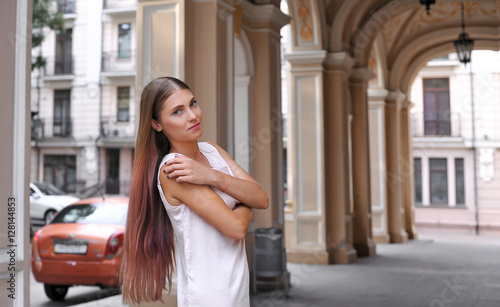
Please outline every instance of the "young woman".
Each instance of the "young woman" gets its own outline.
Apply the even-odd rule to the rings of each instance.
[[[180,80],[168,76],[151,81],[143,90],[140,105],[140,115],[126,232],[124,238],[124,251],[120,278],[124,299],[136,303],[162,299],[162,290],[171,288],[173,267],[176,262],[178,306],[213,306],[222,307],[249,306],[249,276],[244,243],[244,237],[251,221],[251,208],[268,208],[268,197],[260,185],[221,148],[214,143],[198,143],[203,127],[201,110],[188,86]]]

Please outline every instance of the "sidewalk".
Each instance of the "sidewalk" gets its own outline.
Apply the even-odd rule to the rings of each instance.
[[[288,264],[292,285],[287,299],[280,290],[261,292],[251,296],[252,307],[267,307],[284,306],[288,307],[365,306],[375,307],[446,306],[482,306],[487,307],[500,306],[500,238],[465,236],[439,236],[421,235],[420,239],[411,241],[407,244],[377,244],[377,256],[358,259],[356,263],[345,265]],[[122,304],[120,294],[106,299],[75,306],[83,307],[128,306]]]

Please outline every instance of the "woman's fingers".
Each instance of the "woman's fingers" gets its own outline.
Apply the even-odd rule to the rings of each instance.
[[[210,172],[210,168],[190,158],[183,156],[176,156],[175,158],[171,159],[165,163],[166,167],[163,172],[169,179],[174,179],[178,182],[186,182],[199,185],[204,184],[210,184],[211,180]]]

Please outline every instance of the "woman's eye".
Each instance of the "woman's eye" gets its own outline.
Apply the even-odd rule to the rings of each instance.
[[[197,105],[197,101],[195,100],[196,101],[192,101],[190,105],[190,107],[193,107]]]
[[[181,111],[179,110],[175,110],[173,113],[173,115],[177,115],[181,114]]]

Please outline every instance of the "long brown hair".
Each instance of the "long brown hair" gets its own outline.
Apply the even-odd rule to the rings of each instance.
[[[142,301],[151,301],[162,300],[162,292],[166,288],[166,280],[168,280],[168,288],[170,292],[175,261],[174,236],[173,228],[162,202],[157,187],[157,178],[159,165],[164,156],[169,153],[171,147],[168,138],[161,132],[155,131],[150,124],[152,119],[158,120],[165,101],[175,92],[180,89],[190,89],[185,83],[175,78],[169,77],[163,77],[152,80],[144,89],[141,96],[139,122],[135,151],[134,166],[129,198],[129,205],[120,273],[120,282],[124,299],[138,304]]]

